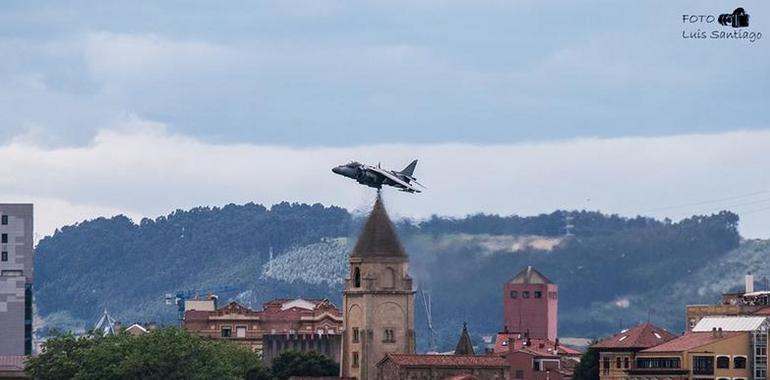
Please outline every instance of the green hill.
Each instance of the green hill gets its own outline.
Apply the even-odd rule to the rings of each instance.
[[[764,258],[768,250],[766,242],[748,242],[739,248],[738,217],[728,212],[691,218],[675,223],[639,217],[630,219],[593,212],[557,212],[530,217],[481,215],[458,218],[433,217],[423,222],[402,221],[396,224],[411,258],[410,268],[417,285],[432,295],[433,317],[443,349],[452,345],[462,321],[468,321],[474,333],[494,333],[502,328],[502,284],[525,265],[534,265],[560,286],[560,336],[601,336],[616,330],[621,320],[626,325],[652,317],[674,331],[681,330],[683,307],[685,303],[714,301],[719,292],[742,281],[739,273],[750,267],[767,272]],[[221,296],[255,307],[272,297],[325,297],[340,305],[342,281],[347,271],[347,256],[363,219],[337,207],[282,203],[268,208],[252,204],[178,211],[155,220],[145,219],[136,224],[124,217],[102,218],[63,228],[40,242],[36,252],[36,289],[37,311],[52,327],[86,326],[105,308],[124,322],[143,321],[175,323],[174,309],[163,304],[163,295],[178,290],[230,286],[237,290]],[[427,332],[421,297],[417,297],[417,331],[420,348],[424,348]],[[569,236],[565,235],[565,220],[569,214],[573,227]]]

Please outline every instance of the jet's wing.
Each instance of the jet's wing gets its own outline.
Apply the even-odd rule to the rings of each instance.
[[[410,191],[416,192],[418,193],[422,191],[401,179],[388,171],[378,167],[369,166],[368,169],[373,171],[385,177],[402,186]]]

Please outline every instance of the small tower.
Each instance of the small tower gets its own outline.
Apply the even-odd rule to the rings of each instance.
[[[547,339],[554,342],[558,336],[557,332],[558,326],[558,286],[532,267],[528,266],[504,285],[504,325],[506,330],[514,333],[527,334],[529,337]]]
[[[463,323],[463,327],[462,332],[455,349],[454,354],[457,355],[475,355],[474,349],[467,328],[467,323]]]
[[[388,353],[405,353],[410,354],[415,352],[414,322],[414,292],[412,288],[412,280],[408,273],[408,257],[400,242],[384,207],[382,200],[378,195],[377,199],[350,257],[350,267],[343,294],[344,328],[342,342],[341,373],[342,377],[351,377],[361,380],[372,380],[376,378],[376,364]]]

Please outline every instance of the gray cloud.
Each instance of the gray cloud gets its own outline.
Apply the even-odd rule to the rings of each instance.
[[[435,214],[459,216],[479,212],[528,215],[560,209],[594,209],[625,215],[645,214],[676,219],[700,212],[715,212],[725,206],[743,215],[741,230],[748,237],[768,237],[766,227],[770,221],[770,178],[765,174],[770,161],[765,150],[770,144],[770,131],[753,131],[647,138],[581,139],[527,144],[497,145],[443,144],[385,145],[328,148],[299,148],[246,144],[216,144],[170,132],[166,125],[129,116],[100,131],[87,146],[48,148],[37,145],[31,137],[0,146],[0,161],[15,164],[0,166],[0,176],[15,180],[0,182],[0,197],[6,201],[37,201],[38,233],[49,234],[57,226],[86,218],[123,212],[133,217],[162,215],[178,208],[254,201],[267,205],[286,200],[339,205],[351,209],[366,210],[374,193],[330,172],[332,166],[354,159],[400,168],[414,158],[421,159],[416,173],[429,188],[424,194],[410,195],[387,190],[388,205],[395,215],[420,218]],[[729,201],[667,208],[760,191],[764,193]]]

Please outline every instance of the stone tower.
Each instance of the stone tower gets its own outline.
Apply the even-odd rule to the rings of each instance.
[[[558,285],[552,282],[541,273],[530,266],[528,266],[504,285],[504,324],[507,331],[514,333],[528,334],[531,338],[541,338],[555,341],[558,335]]]
[[[342,340],[341,375],[362,380],[372,380],[376,378],[376,364],[388,353],[415,353],[414,318],[414,292],[412,288],[412,280],[408,274],[408,257],[399,240],[379,195],[349,259],[350,267],[343,294],[344,330]]]

